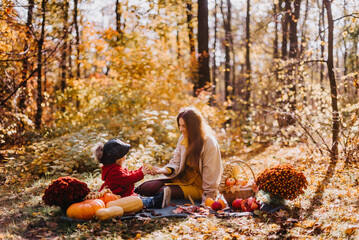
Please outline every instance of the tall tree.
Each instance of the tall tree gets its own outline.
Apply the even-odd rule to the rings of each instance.
[[[336,162],[338,159],[338,145],[339,137],[340,119],[338,107],[337,90],[337,86],[334,71],[333,43],[334,41],[334,23],[332,13],[331,4],[331,0],[323,0],[326,9],[328,22],[328,57],[327,62],[328,72],[330,83],[331,94],[332,116],[332,139],[331,158],[332,162]]]
[[[274,59],[279,58],[279,53],[278,46],[279,42],[278,35],[278,11],[280,10],[280,6],[281,2],[280,0],[278,4],[277,1],[274,1],[273,4],[273,11],[274,17],[275,29],[274,33],[275,35],[273,43],[273,57],[276,58]]]
[[[287,51],[289,28],[289,22],[291,9],[290,0],[284,0],[285,4],[284,13],[282,19],[282,45],[281,49],[282,55],[282,59],[286,59],[287,57],[288,52]]]
[[[223,18],[223,23],[225,31],[224,45],[225,51],[225,72],[224,76],[225,90],[225,101],[229,100],[231,94],[230,89],[231,86],[230,81],[231,66],[230,63],[231,59],[230,58],[230,37],[229,39],[230,33],[230,23],[228,17],[229,11],[229,7],[227,4],[227,14],[224,13],[223,0],[221,0],[221,11]]]
[[[35,125],[36,129],[40,129],[42,124],[42,105],[43,101],[42,82],[42,51],[44,42],[45,34],[46,9],[46,4],[47,0],[42,0],[41,5],[42,20],[40,37],[38,41],[37,65],[37,101],[36,99],[37,105],[37,109],[35,117]]]
[[[187,0],[186,9],[187,22],[188,30],[188,36],[189,40],[190,52],[191,56],[194,56],[195,54],[195,48],[194,33],[193,20],[192,22],[193,17],[192,6],[192,2],[191,0]]]
[[[73,18],[76,35],[76,75],[77,79],[79,79],[81,74],[80,73],[80,36],[78,21],[78,0],[74,0],[74,11]]]
[[[29,67],[29,62],[28,58],[25,57],[22,63],[23,67],[22,74],[22,81],[25,81],[24,85],[21,89],[19,103],[19,107],[20,109],[24,114],[25,110],[25,104],[27,93],[27,81],[26,81],[28,73]],[[34,0],[29,0],[28,3],[27,21],[26,24],[27,29],[26,30],[26,37],[24,47],[24,52],[28,52],[30,48],[30,46],[29,42],[31,38],[32,20],[33,16]]]
[[[124,19],[123,12],[122,8],[123,6],[121,2],[124,2],[122,1],[116,0],[116,5],[115,9],[116,17],[116,30],[119,34],[118,40],[121,41],[123,41],[123,37],[124,31],[126,24]],[[125,5],[127,5],[127,1],[126,1]]]
[[[68,69],[67,67],[68,73],[68,78],[71,79],[73,78],[72,60],[72,46],[73,42],[72,39],[69,39],[68,46]]]
[[[348,57],[348,48],[347,44],[346,37],[343,36],[343,43],[344,51],[343,62],[344,71],[343,73],[345,77],[348,73],[347,59]],[[348,91],[348,83],[347,78],[344,78],[344,91],[346,95]],[[346,0],[344,0],[343,5],[343,12],[344,16],[347,15],[347,4]],[[347,25],[347,21],[345,17],[344,22],[345,27]]]
[[[273,2],[273,11],[275,24],[274,27],[275,27],[274,34],[275,34],[273,42],[273,57],[275,65],[273,66],[274,68],[275,80],[278,85],[280,85],[279,80],[279,73],[278,69],[279,67],[277,63],[277,62],[279,58],[279,35],[278,31],[279,31],[278,21],[278,17],[280,12],[281,0],[278,1],[278,2],[275,0]],[[281,98],[281,90],[282,89],[278,88],[276,90],[276,100],[282,99]]]
[[[250,105],[251,85],[251,70],[250,51],[251,42],[250,33],[250,0],[247,0],[246,17],[246,53],[245,57],[246,69],[246,82],[245,89],[246,87],[244,100],[245,102],[245,106],[246,116],[248,116],[249,112]]]
[[[217,0],[215,0],[214,13],[214,37],[213,46],[212,71],[212,96],[210,102],[213,107],[214,103],[214,97],[216,94],[216,88],[217,84],[216,80],[217,76],[216,55],[217,46],[217,30],[218,22],[217,13],[217,9],[218,5]]]
[[[210,81],[209,57],[209,48],[208,43],[209,39],[208,18],[208,0],[198,0],[198,35],[197,39],[198,43],[198,82],[195,83],[194,90],[194,94],[197,94],[197,90],[204,88]]]
[[[320,14],[319,25],[318,23],[319,31],[319,36],[321,41],[320,52],[320,59],[324,59],[325,45],[325,32],[324,28],[325,20],[325,11],[324,2],[319,8],[321,9]],[[323,63],[319,63],[320,65],[320,83],[322,91],[324,91],[324,86],[323,82],[324,76],[324,65]]]
[[[195,43],[194,36],[193,17],[192,4],[192,0],[187,0],[186,3],[186,12],[187,22],[188,34],[189,46],[191,61],[190,66],[192,82],[195,84],[197,82],[197,78],[196,61]],[[193,94],[195,95],[195,91]]]
[[[307,27],[307,22],[309,10],[309,0],[306,0],[305,7],[304,15],[303,20],[302,26],[299,28],[302,29],[301,40],[300,50],[299,54],[301,55],[303,53],[305,45],[306,45],[307,39],[307,30],[306,25]]]
[[[181,5],[179,11],[176,11],[176,20],[177,18],[176,25],[176,38],[177,54],[177,61],[180,65],[181,53],[181,46],[180,42],[181,43],[180,39],[181,25],[179,22],[180,17],[181,13],[180,10],[183,9]]]
[[[115,12],[116,14],[116,27],[117,33],[118,31],[121,35],[122,34],[121,23],[121,17],[122,13],[121,4],[119,1],[120,0],[116,0]]]
[[[236,81],[236,73],[235,69],[236,65],[235,56],[234,44],[233,41],[232,26],[231,21],[232,23],[232,7],[231,0],[227,0],[227,5],[228,9],[227,18],[228,27],[229,39],[232,55],[232,65],[231,69],[232,75],[232,89],[230,95],[232,95],[232,99],[234,97]]]
[[[300,8],[301,0],[294,0],[294,8],[291,12],[291,16],[289,19],[289,30],[290,28],[289,35],[289,42],[290,40],[289,49],[289,53],[288,55],[289,59],[294,60],[299,57],[298,54],[298,49],[299,51],[298,45],[297,26],[298,18],[299,20]],[[296,108],[296,95],[297,95],[296,91],[297,81],[296,81],[298,76],[295,69],[295,66],[291,66],[288,73],[289,81],[288,80],[289,88],[289,105],[291,112],[294,112]],[[295,121],[293,117],[289,116],[288,119],[288,124],[292,125]]]
[[[61,50],[61,54],[60,67],[61,71],[60,88],[62,93],[66,92],[65,91],[66,86],[67,70],[67,63],[68,43],[68,16],[69,4],[69,0],[65,0],[62,4],[64,4],[63,19],[62,18],[63,24],[63,40],[62,38],[63,44]],[[60,110],[65,111],[65,106],[63,103]]]
[[[291,58],[292,59],[297,57],[298,51],[298,43],[297,28],[298,18],[299,20],[300,8],[301,0],[294,0],[294,8],[292,12],[291,11],[291,15],[289,23],[290,32],[289,33],[290,46],[289,53],[289,58]]]

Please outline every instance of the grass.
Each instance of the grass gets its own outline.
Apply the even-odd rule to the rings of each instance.
[[[287,202],[286,209],[283,215],[262,213],[260,217],[218,218],[213,216],[208,218],[171,218],[124,220],[114,219],[103,222],[94,221],[82,222],[66,221],[60,218],[63,214],[59,208],[44,205],[41,198],[44,190],[51,181],[50,177],[20,185],[14,183],[10,185],[3,185],[0,191],[0,239],[359,239],[359,194],[358,185],[359,173],[357,165],[346,166],[341,160],[334,166],[330,166],[328,158],[309,153],[304,146],[284,147],[273,145],[265,148],[261,147],[261,152],[256,147],[242,153],[241,158],[247,161],[257,175],[266,168],[282,163],[288,163],[303,171],[309,183],[309,187],[303,195],[293,201]],[[102,182],[98,174],[89,174],[75,175],[73,176],[89,184],[90,189],[98,189]]]

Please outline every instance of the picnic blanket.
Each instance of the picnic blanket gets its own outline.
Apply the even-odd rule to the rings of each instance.
[[[190,216],[198,217],[202,217],[215,216],[221,218],[239,217],[248,216],[257,216],[252,212],[236,212],[232,211],[228,208],[217,212],[212,210],[199,207],[200,205],[200,201],[194,201],[195,206],[194,208],[189,200],[179,199],[173,199],[170,205],[164,208],[160,209],[151,208],[145,209],[137,213],[124,215],[119,219],[123,220],[128,219],[159,218],[186,218]],[[282,205],[276,206],[269,205],[265,203],[261,203],[261,207],[260,210],[272,213],[279,210],[285,208]],[[85,222],[82,220],[77,220],[70,218],[66,216],[61,216],[61,220],[66,221],[74,221]]]

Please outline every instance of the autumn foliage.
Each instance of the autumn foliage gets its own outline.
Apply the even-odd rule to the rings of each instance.
[[[67,176],[68,177],[61,177],[53,181],[46,189],[44,194],[42,198],[45,204],[52,206],[52,205],[59,206],[64,210],[68,208],[71,204],[82,201],[85,196],[91,191],[87,186],[87,184],[75,178]]]
[[[299,195],[304,193],[304,189],[306,189],[308,184],[307,180],[303,173],[295,169],[292,165],[286,164],[281,164],[276,166],[269,169],[265,169],[258,177],[256,182],[259,187],[259,189],[269,193],[271,197],[277,197],[289,200],[292,200],[298,197]]]

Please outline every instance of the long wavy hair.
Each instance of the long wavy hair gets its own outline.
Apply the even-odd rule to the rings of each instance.
[[[188,147],[186,153],[186,160],[192,168],[199,169],[199,162],[205,139],[207,136],[212,134],[212,130],[208,125],[200,112],[196,108],[191,106],[185,108],[180,111],[177,117],[177,123],[179,128],[179,120],[181,117],[184,121],[187,133],[188,143]]]

